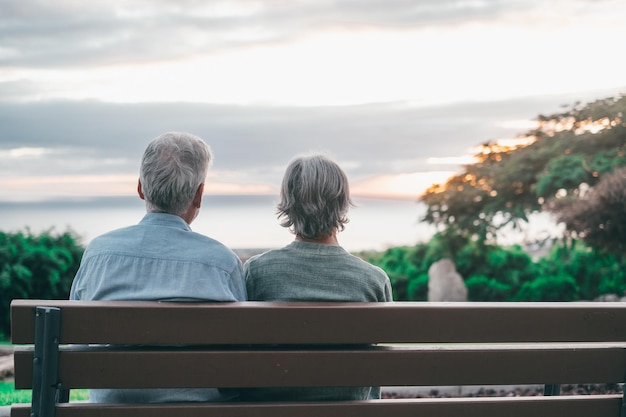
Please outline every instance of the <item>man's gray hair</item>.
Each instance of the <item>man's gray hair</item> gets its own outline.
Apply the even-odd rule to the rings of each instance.
[[[200,138],[192,134],[180,132],[167,132],[152,140],[146,148],[141,162],[140,177],[147,211],[183,215],[192,203],[199,186],[205,182],[212,157],[210,146]]]
[[[343,170],[333,161],[322,155],[311,155],[298,157],[291,161],[286,170],[282,183],[280,193],[280,200],[277,206],[278,217],[281,221],[281,226],[289,228],[295,235],[308,239],[320,238],[330,236],[335,228],[341,232],[348,221],[347,212],[352,204],[349,193],[349,186],[347,177]]]

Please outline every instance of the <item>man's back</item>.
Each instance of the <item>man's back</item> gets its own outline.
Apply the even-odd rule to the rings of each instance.
[[[148,213],[139,224],[110,232],[93,240],[85,252],[81,265],[72,286],[70,300],[105,300],[240,301],[247,299],[241,271],[241,264],[236,255],[222,244],[210,238],[191,231],[190,227],[178,216],[160,213]]]

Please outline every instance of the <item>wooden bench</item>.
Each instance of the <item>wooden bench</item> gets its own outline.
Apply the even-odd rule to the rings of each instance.
[[[455,416],[484,417],[626,417],[622,395],[554,395],[515,397],[385,399],[364,401],[260,403],[93,404],[77,402],[65,403],[68,389],[89,388],[352,386],[425,386],[546,384],[548,394],[558,394],[560,384],[624,383],[626,372],[626,304],[612,303],[218,303],[197,304],[146,302],[81,302],[41,300],[14,300],[11,305],[12,338],[15,348],[16,389],[33,389],[33,404],[13,404],[11,417],[134,416],[306,417]],[[69,344],[111,344],[128,346],[114,349],[65,346]],[[157,349],[132,345],[162,345]]]

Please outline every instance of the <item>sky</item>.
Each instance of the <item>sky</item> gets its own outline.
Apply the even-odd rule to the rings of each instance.
[[[0,0],[0,201],[32,200],[134,194],[140,157],[148,141],[166,131],[188,131],[207,140],[215,157],[205,190],[212,194],[276,193],[285,168],[291,158],[301,153],[322,152],[337,160],[349,176],[353,194],[414,199],[433,182],[442,182],[470,162],[475,147],[487,141],[513,138],[533,127],[535,116],[560,112],[565,106],[626,93],[626,59],[621,46],[626,35],[626,3],[622,0],[365,0],[88,0]]]

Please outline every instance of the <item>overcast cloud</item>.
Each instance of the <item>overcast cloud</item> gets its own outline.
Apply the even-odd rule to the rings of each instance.
[[[275,185],[287,161],[296,154],[311,151],[327,152],[343,162],[354,180],[380,174],[458,169],[458,164],[429,164],[428,160],[434,158],[458,157],[471,152],[474,147],[486,141],[513,137],[527,130],[517,124],[508,126],[502,122],[530,120],[542,110],[546,113],[558,111],[562,105],[571,105],[580,95],[558,97],[510,100],[506,102],[462,103],[433,107],[413,107],[404,103],[395,103],[331,107],[252,107],[181,103],[139,104],[117,104],[93,102],[49,102],[14,105],[0,103],[0,149],[33,148],[42,150],[16,159],[0,154],[0,175],[6,177],[20,175],[34,176],[44,172],[48,175],[105,174],[114,170],[127,174],[136,174],[139,159],[147,142],[162,132],[172,130],[186,130],[203,137],[212,147],[215,154],[214,169],[240,172]]]
[[[541,11],[543,2],[532,0],[423,0],[314,0],[294,1],[272,0],[263,1],[237,0],[195,1],[137,0],[118,2],[97,0],[82,2],[59,0],[52,2],[41,0],[2,0],[0,19],[0,36],[5,53],[0,61],[4,65],[43,66],[47,67],[88,66],[119,62],[142,62],[177,58],[198,53],[215,52],[263,43],[288,42],[311,33],[333,29],[351,30],[365,27],[379,29],[412,29],[470,22],[477,23],[522,12]],[[590,1],[570,0],[567,7],[587,12],[596,2]]]
[[[138,161],[148,140],[167,130],[189,131],[205,138],[215,151],[214,181],[224,178],[233,183],[257,183],[276,188],[286,163],[296,154],[312,150],[328,152],[343,164],[354,182],[383,175],[459,170],[459,163],[449,159],[467,155],[481,142],[514,136],[527,130],[523,123],[542,113],[558,112],[561,106],[626,92],[625,59],[618,49],[625,35],[626,5],[620,0],[426,0],[236,0],[214,1],[94,0],[86,1],[4,0],[0,2],[0,198],[8,199],[18,178],[121,175],[136,176]],[[337,51],[327,50],[337,43]]]

